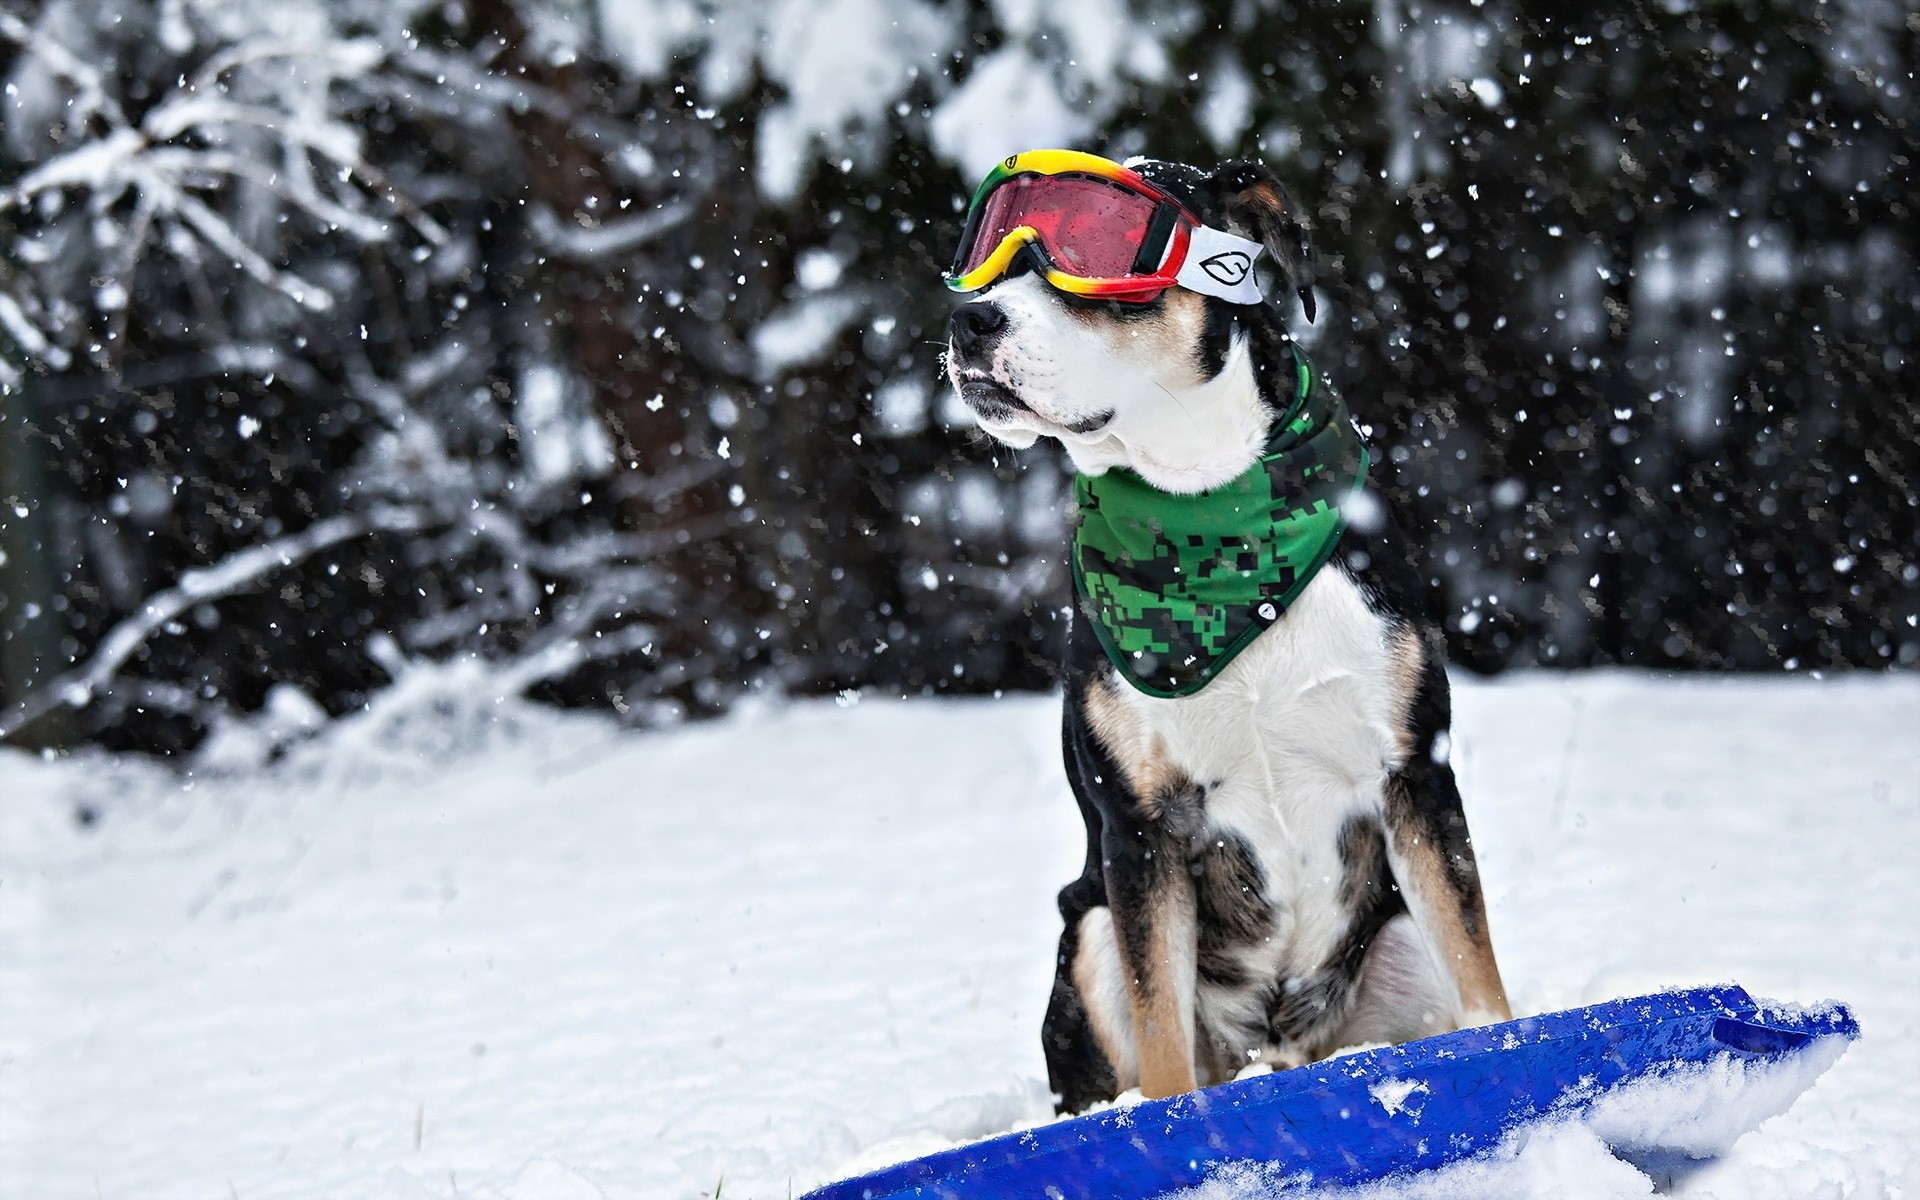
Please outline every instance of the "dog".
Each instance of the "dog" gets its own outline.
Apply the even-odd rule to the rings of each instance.
[[[1073,607],[1064,670],[1063,748],[1067,774],[1086,827],[1085,867],[1057,898],[1064,924],[1042,1040],[1057,1111],[1075,1113],[1134,1088],[1154,1099],[1229,1080],[1251,1069],[1296,1067],[1353,1044],[1392,1043],[1510,1018],[1460,794],[1449,763],[1450,702],[1442,635],[1430,617],[1411,546],[1375,493],[1361,490],[1345,503],[1336,548],[1290,604],[1199,690],[1176,697],[1145,692],[1119,671],[1084,594]],[[1083,480],[1118,471],[1171,498],[1205,495],[1254,468],[1307,367],[1280,308],[1172,286],[1148,298],[1100,299],[1053,286],[1044,247],[1017,246],[1003,273],[951,312],[946,353],[949,380],[984,432],[1014,448],[1056,438]],[[1312,267],[1307,220],[1273,173],[1257,161],[1231,161],[1210,170],[1150,159],[1125,166],[1204,224],[1263,251],[1311,319]]]

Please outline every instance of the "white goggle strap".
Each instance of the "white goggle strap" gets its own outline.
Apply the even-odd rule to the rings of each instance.
[[[1185,259],[1176,277],[1179,286],[1233,303],[1250,305],[1260,303],[1263,298],[1253,268],[1265,248],[1260,243],[1205,226],[1195,226],[1192,230]]]

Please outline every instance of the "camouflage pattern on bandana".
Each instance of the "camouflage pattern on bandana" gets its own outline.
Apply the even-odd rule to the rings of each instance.
[[[1198,692],[1262,631],[1279,619],[1333,552],[1345,525],[1341,504],[1364,483],[1370,457],[1340,398],[1318,379],[1297,348],[1298,388],[1295,403],[1276,425],[1265,455],[1244,474],[1212,490],[1188,497],[1159,491],[1125,468],[1075,479],[1076,508],[1072,560],[1076,596],[1110,661],[1133,688],[1166,699]]]

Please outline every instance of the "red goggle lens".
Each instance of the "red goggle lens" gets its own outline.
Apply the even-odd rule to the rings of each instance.
[[[1023,226],[1033,228],[1055,269],[1087,279],[1119,278],[1131,275],[1159,202],[1105,180],[1087,176],[1063,175],[1019,175],[1000,185],[986,197],[971,241],[956,274],[964,274],[982,264],[1012,231]]]

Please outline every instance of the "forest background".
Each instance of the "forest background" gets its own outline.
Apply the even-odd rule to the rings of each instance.
[[[1377,483],[1417,539],[1455,662],[1477,672],[1615,664],[1699,670],[1822,671],[1920,664],[1920,285],[1916,271],[1916,11],[1897,3],[1346,3],[975,0],[470,0],[440,4],[347,0],[0,3],[0,738],[179,752],[241,715],[283,742],[363,703],[413,660],[474,654],[496,661],[511,690],[655,724],[722,711],[748,693],[977,692],[1050,687],[1063,626],[1067,466],[1048,446],[1015,453],[982,441],[943,386],[939,356],[949,298],[940,284],[970,187],[996,158],[1033,146],[1271,164],[1309,209],[1319,256],[1318,322],[1296,328],[1371,434]]]

